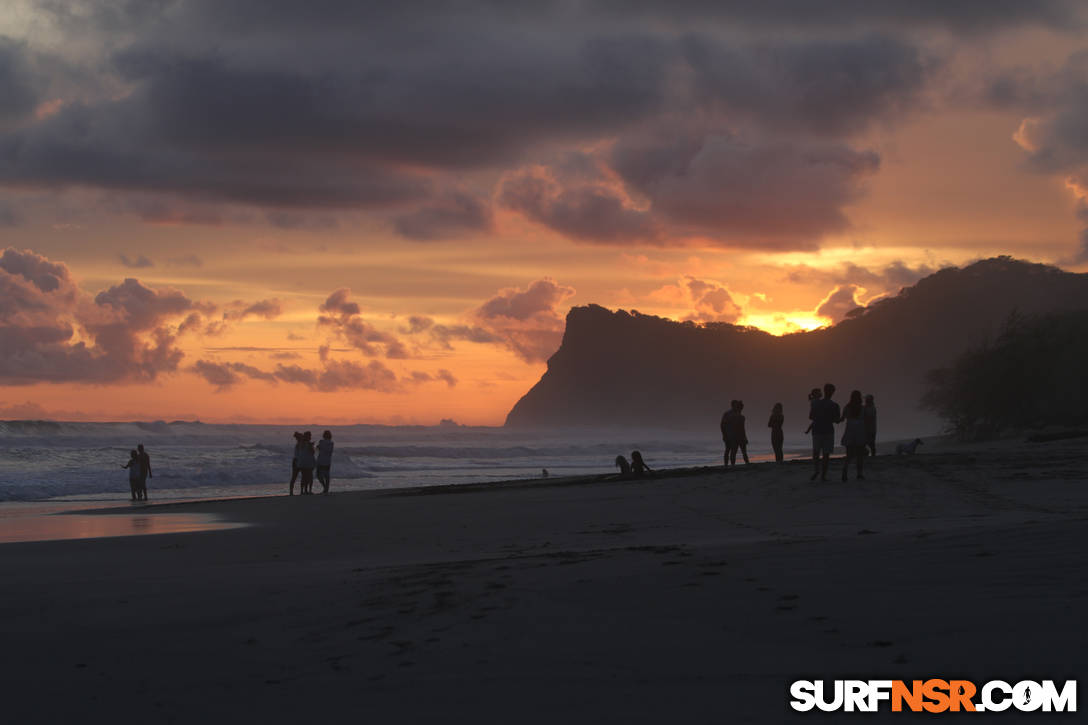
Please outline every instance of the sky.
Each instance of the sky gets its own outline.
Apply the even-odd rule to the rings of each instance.
[[[1003,253],[1085,272],[1088,258],[1088,5],[1056,0],[763,1],[487,0],[360,3],[348,0],[6,0],[0,19],[0,418],[350,423],[495,425],[545,371],[571,306],[593,304],[684,320],[752,325],[779,334],[824,326],[941,268]]]

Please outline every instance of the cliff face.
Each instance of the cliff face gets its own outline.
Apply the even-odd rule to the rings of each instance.
[[[807,426],[807,391],[830,381],[838,387],[837,400],[844,402],[853,388],[875,395],[880,416],[881,438],[937,431],[940,422],[917,408],[926,371],[949,364],[969,346],[997,333],[1012,313],[1027,315],[1069,309],[1088,309],[1088,275],[1064,272],[1055,268],[1001,257],[978,262],[967,267],[944,269],[901,291],[898,296],[881,300],[832,328],[778,337],[756,330],[721,324],[702,326],[590,305],[571,309],[561,347],[548,362],[548,370],[507,415],[507,427],[591,427],[683,429],[714,427],[730,398],[744,399],[751,431],[760,429],[774,402],[784,403],[788,426]]]

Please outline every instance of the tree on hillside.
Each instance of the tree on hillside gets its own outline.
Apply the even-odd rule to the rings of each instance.
[[[1033,317],[1011,316],[996,339],[982,343],[960,356],[951,366],[931,371],[927,375],[922,405],[945,419],[951,431],[965,437],[983,437],[1011,429],[1033,428],[1049,425],[1075,425],[1088,423],[1088,309]]]

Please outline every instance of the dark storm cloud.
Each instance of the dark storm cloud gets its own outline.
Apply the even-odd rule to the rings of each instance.
[[[131,278],[92,297],[78,289],[65,266],[28,251],[8,248],[0,258],[0,382],[10,385],[56,382],[110,383],[115,382],[148,382],[177,369],[183,353],[176,347],[172,321],[196,309],[208,309],[205,304],[194,301],[175,289],[152,289]]]
[[[81,185],[171,193],[189,197],[282,207],[367,207],[431,200],[396,220],[401,232],[416,239],[437,236],[448,228],[487,229],[487,212],[463,198],[435,196],[428,177],[405,171],[407,165],[435,170],[508,165],[525,157],[539,144],[597,139],[679,106],[718,104],[730,113],[831,132],[862,127],[870,118],[896,108],[895,97],[913,94],[925,74],[918,53],[908,45],[885,38],[837,44],[789,44],[781,50],[733,45],[724,39],[676,34],[653,27],[608,31],[565,25],[563,12],[538,29],[519,25],[520,12],[499,13],[476,28],[471,5],[451,24],[422,13],[392,13],[388,36],[350,43],[299,34],[294,50],[273,32],[278,15],[298,21],[298,6],[260,3],[251,20],[270,29],[266,35],[251,29],[229,54],[206,50],[210,44],[195,39],[223,32],[222,13],[244,13],[235,4],[215,4],[214,23],[207,5],[176,2],[157,24],[142,25],[136,41],[123,34],[110,69],[131,92],[93,102],[71,102],[37,123],[0,136],[0,182],[50,186]],[[670,72],[686,68],[697,78],[696,96],[677,100]],[[606,196],[580,193],[574,207],[603,208],[609,203]],[[311,8],[303,15],[326,29],[337,29],[331,18]],[[344,7],[350,19],[371,15]]]
[[[890,35],[869,35],[854,39],[792,41],[738,48],[729,46],[710,35],[695,35],[684,38],[684,54],[695,75],[698,95],[706,105],[717,106],[726,113],[792,131],[838,134],[860,131],[875,119],[889,119],[904,114],[913,106],[930,73],[940,64],[937,58],[926,58],[915,45]]]
[[[492,213],[488,202],[466,193],[452,192],[441,196],[415,210],[395,217],[393,221],[394,227],[401,236],[418,241],[428,241],[489,231],[492,226]]]
[[[56,291],[64,284],[72,282],[66,265],[53,262],[28,250],[19,250],[12,248],[6,248],[0,258],[0,269],[11,275],[21,277],[42,292],[47,293]]]
[[[531,220],[548,227],[576,241],[607,244],[624,243],[628,244],[654,242],[659,233],[649,215],[644,211],[627,206],[616,190],[603,184],[585,184],[569,185],[531,169],[506,179],[502,185],[499,200],[506,207],[521,213]]]
[[[76,95],[38,119],[0,130],[0,184],[49,187],[86,186],[175,198],[199,205],[226,203],[265,207],[251,218],[289,227],[334,224],[337,209],[380,209],[402,237],[423,240],[488,233],[493,223],[486,201],[450,191],[465,170],[505,172],[503,200],[507,206],[580,242],[669,244],[689,233],[724,239],[741,236],[786,247],[813,246],[822,234],[847,228],[841,207],[856,196],[856,179],[876,168],[872,159],[848,140],[875,123],[895,122],[917,107],[942,60],[930,54],[925,33],[936,27],[975,33],[1020,26],[1077,27],[1083,14],[1074,3],[966,2],[716,2],[444,2],[396,3],[170,0],[154,3],[49,1],[40,7],[65,32],[78,35],[100,50],[83,72],[102,77],[87,87],[110,90]],[[552,175],[559,188],[524,173],[523,164],[552,163],[558,151],[613,142],[656,158],[614,160],[624,182],[647,195],[651,209],[631,202],[624,188],[598,181],[575,184],[563,173]],[[809,181],[796,221],[775,220],[742,194],[714,214],[709,194],[740,194],[730,174],[764,169],[774,178],[770,191],[794,193],[793,170]],[[0,91],[8,85],[25,120],[42,88],[27,85],[21,45],[0,46]],[[675,118],[701,118],[693,147],[656,148],[640,140],[650,127],[677,126]],[[172,204],[148,212],[150,219],[224,224],[240,217]],[[684,183],[683,173],[701,174],[700,185]],[[712,139],[735,139],[728,150]]]
[[[0,35],[0,100],[0,130],[6,123],[20,120],[32,114],[39,101],[39,95],[25,57],[25,48],[15,40]]]
[[[462,22],[487,23],[601,22],[610,24],[632,18],[634,22],[709,23],[719,21],[751,27],[833,29],[861,25],[940,27],[967,32],[1031,25],[1060,29],[1076,29],[1083,23],[1083,6],[1075,0],[956,0],[883,0],[877,3],[870,0],[764,0],[756,4],[745,0],[674,0],[664,3],[653,0],[539,0],[532,2],[509,0],[464,0],[453,4],[445,0],[417,0],[411,3],[344,0],[311,0],[305,4],[289,0],[233,0],[227,4],[218,0],[91,0],[79,3],[43,0],[38,5],[73,27],[97,26],[100,30],[127,31],[152,27],[166,17],[189,30],[217,26],[227,33],[326,33],[332,30],[351,32],[373,28],[385,31],[402,30],[426,17],[439,26]]]
[[[643,149],[652,157],[663,158],[653,139],[620,142],[613,154],[617,172],[651,201],[652,214],[680,229],[715,237],[727,237],[732,244],[797,248],[813,247],[820,235],[844,230],[850,226],[841,208],[861,193],[860,183],[879,168],[880,158],[872,151],[859,151],[841,144],[774,142],[756,145],[733,137],[707,136],[693,155],[691,146],[676,148],[668,138],[664,139],[667,148],[677,151],[677,157],[650,170],[638,161]]]
[[[1070,56],[1062,67],[1055,70],[1017,68],[990,79],[981,96],[990,105],[1018,110],[1025,115],[1013,137],[1026,153],[1028,167],[1036,172],[1058,176],[1076,195],[1076,216],[1082,222],[1088,222],[1088,51],[1081,51]],[[1088,260],[1088,227],[1080,232],[1076,251],[1062,262],[1078,264]]]
[[[654,0],[604,0],[592,6],[627,16],[637,16],[668,21],[727,21],[755,26],[830,29],[869,24],[897,27],[907,26],[938,27],[968,33],[1033,25],[1062,30],[1082,27],[1084,20],[1083,6],[1075,0],[1040,0],[1036,2],[1023,2],[1018,0],[890,0],[875,2],[871,0],[762,0],[758,2],[743,0],[673,0],[665,4]]]
[[[596,179],[583,169],[566,177],[561,169],[531,169],[508,177],[500,187],[499,202],[574,240],[603,244],[682,244],[690,238],[713,239],[725,246],[791,249],[814,249],[823,235],[846,230],[851,226],[842,208],[863,194],[865,179],[877,171],[881,160],[874,152],[854,149],[842,144],[817,141],[804,143],[771,141],[751,143],[738,138],[688,130],[681,125],[621,137],[603,160]],[[645,202],[637,206],[627,198],[632,195]],[[625,183],[623,190],[617,187],[616,178]]]
[[[70,104],[35,125],[0,135],[0,183],[58,187],[82,185],[122,190],[168,192],[200,200],[226,201],[274,206],[334,207],[379,206],[426,196],[427,181],[380,168],[353,168],[343,163],[292,155],[287,148],[267,149],[267,153],[232,153],[210,146],[192,149],[164,138],[149,120],[138,96],[94,105]]]
[[[11,227],[18,226],[22,220],[21,216],[12,205],[0,200],[0,227]]]

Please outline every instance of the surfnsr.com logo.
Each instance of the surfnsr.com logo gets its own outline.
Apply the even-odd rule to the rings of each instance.
[[[1076,712],[1076,680],[1066,680],[1060,687],[1052,680],[1009,682],[993,679],[979,686],[968,680],[929,679],[908,681],[900,680],[797,680],[790,685],[790,706],[798,712],[818,711],[873,712],[879,711],[944,713],[949,712],[999,712],[1011,709],[1023,712]]]

